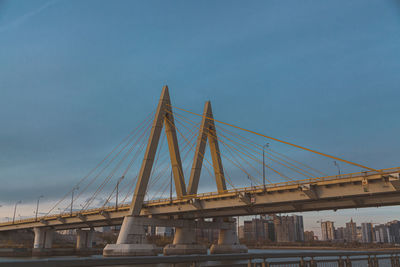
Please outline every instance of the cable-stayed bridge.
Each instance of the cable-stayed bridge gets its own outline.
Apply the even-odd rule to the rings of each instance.
[[[117,243],[108,245],[103,253],[107,256],[136,255],[154,255],[154,246],[146,243],[144,225],[176,226],[175,242],[164,249],[164,254],[179,254],[204,253],[204,247],[195,243],[193,228],[220,228],[219,242],[210,250],[215,253],[234,252],[243,252],[247,249],[238,243],[232,216],[325,210],[396,205],[400,204],[400,168],[376,169],[236,126],[214,119],[210,101],[206,103],[202,115],[172,105],[167,87],[165,86],[156,110],[143,121],[93,169],[67,192],[44,216],[1,223],[0,231],[9,231],[21,229],[35,229],[35,249],[50,249],[53,230],[90,228],[123,224]],[[312,155],[308,156],[301,155],[302,161],[271,148],[267,140],[277,147],[284,146]],[[330,175],[309,163],[313,158],[317,165],[323,166],[323,160],[334,161],[338,171],[337,175]],[[80,246],[90,246],[90,231],[78,231]],[[206,188],[216,187],[216,192],[198,193],[203,179],[207,180]],[[358,171],[345,174],[340,173],[345,165]],[[293,156],[297,153],[287,149]],[[73,209],[79,204],[81,209]],[[195,116],[199,122],[189,116]]]

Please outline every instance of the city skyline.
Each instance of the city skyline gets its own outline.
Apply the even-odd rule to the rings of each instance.
[[[315,230],[307,230],[303,222],[303,216],[299,215],[260,215],[252,218],[248,218],[241,223],[238,228],[239,232],[239,238],[251,243],[263,242],[275,242],[279,243],[292,242],[298,242],[321,241],[357,243],[387,243],[400,244],[400,219],[393,220],[382,223],[376,222],[365,222],[357,223],[351,218],[343,225],[335,225],[334,221],[324,220],[319,221],[322,235],[318,235]]]
[[[400,220],[400,216],[396,214],[372,218],[370,215],[357,215],[357,212],[353,217],[351,212],[349,209],[349,213],[342,213],[339,211],[334,212],[341,215],[329,215],[332,211],[323,211],[317,212],[322,215],[320,218],[314,221],[317,217],[314,212],[302,212],[282,214],[286,216],[299,215],[303,217],[304,225],[304,231],[313,231],[316,236],[318,236],[319,240],[322,238],[321,223],[320,224],[321,219],[324,221],[334,222],[334,227],[345,227],[348,222],[352,219],[359,227],[363,223],[368,223],[372,222],[375,224],[384,224],[391,221]],[[260,214],[255,216],[250,216],[240,217],[240,224],[242,227],[245,220],[250,220],[253,218],[259,218]],[[382,207],[383,211],[382,211],[385,215],[385,209],[389,209],[391,207]],[[368,213],[369,208],[365,208],[365,213]],[[336,220],[339,216],[340,220]],[[359,211],[360,209],[354,210]]]

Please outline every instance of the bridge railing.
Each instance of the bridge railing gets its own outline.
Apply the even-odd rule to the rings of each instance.
[[[264,188],[273,188],[285,186],[291,186],[295,185],[298,186],[313,183],[341,179],[348,179],[364,176],[366,177],[374,175],[387,175],[393,173],[400,173],[400,167],[394,167],[396,168],[391,168],[374,171],[357,172],[353,173],[337,175],[320,177],[312,178],[308,179],[296,180],[274,183],[264,185],[260,185],[249,187],[234,188],[227,190],[222,194],[218,192],[212,192],[200,193],[191,195],[187,195],[180,199],[176,198],[166,198],[146,201],[145,204],[173,201],[176,200],[181,200],[197,198],[202,198],[216,196],[233,194],[237,194],[241,192],[253,192],[259,190],[264,190]]]

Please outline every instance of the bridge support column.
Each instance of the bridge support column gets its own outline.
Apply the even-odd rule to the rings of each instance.
[[[42,228],[34,228],[34,232],[35,236],[34,241],[34,249],[49,249],[52,247],[53,237],[54,230],[50,229]]]
[[[200,254],[207,254],[207,247],[203,245],[196,243],[196,238],[194,229],[188,228],[176,228],[175,236],[174,237],[173,244],[169,244],[164,247],[163,251],[164,255],[177,255]]]
[[[103,251],[103,256],[107,257],[120,256],[153,256],[157,255],[156,245],[152,244],[148,244],[147,241],[143,222],[140,217],[130,216],[125,216],[116,244],[107,244]]]
[[[77,229],[77,237],[76,250],[79,251],[90,249],[92,248],[94,229],[86,230]]]
[[[230,229],[220,229],[219,232],[218,244],[213,244],[210,248],[210,253],[213,254],[219,254],[240,253],[245,253],[249,252],[247,246],[243,245],[240,244],[238,238],[235,228],[236,223],[232,223],[233,227]],[[233,221],[232,217],[225,220],[228,221]]]
[[[53,236],[54,230],[49,228],[34,228],[34,233],[35,235],[34,240],[34,244],[32,252],[32,255],[36,256],[49,255],[51,254],[51,250],[53,241]]]

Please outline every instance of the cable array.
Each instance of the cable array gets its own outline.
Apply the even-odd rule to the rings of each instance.
[[[130,178],[129,171],[136,161],[141,157],[151,125],[154,112],[152,112],[116,146],[86,175],[81,179],[59,200],[53,205],[46,215],[54,212],[57,208],[61,213],[65,213],[70,209],[73,202],[74,211],[79,204],[81,211],[89,209],[96,200],[100,201],[105,198],[107,203],[111,199],[110,195],[105,197],[106,192],[114,181],[118,173],[122,171],[121,175],[118,175],[118,180],[121,176],[126,178],[121,181],[121,188],[125,188],[132,189],[136,176]],[[68,198],[68,196],[73,196],[73,198]]]
[[[279,146],[270,147],[269,143],[265,144],[265,139],[280,145],[284,145],[330,159],[334,159],[361,168],[375,171],[374,169],[352,162],[262,134],[180,108],[171,106],[174,111],[166,110],[167,114],[164,123],[168,123],[175,130],[180,151],[182,165],[181,174],[185,179],[185,184],[188,185],[194,157],[197,139],[201,129],[200,122],[190,119],[189,115],[199,116],[214,122],[215,128],[205,128],[208,139],[216,140],[219,144],[219,153],[222,163],[225,182],[229,189],[235,189],[239,187],[257,186],[301,179],[310,179],[327,176],[326,171],[322,171],[306,163],[294,158],[282,152],[278,152]],[[137,182],[142,159],[153,123],[154,112],[152,112],[114,148],[91,170],[70,189],[46,214],[54,213],[56,208],[64,213],[80,204],[80,212],[100,205],[103,208],[110,206],[115,198],[115,205],[126,203],[132,195]],[[169,188],[169,198],[177,197],[174,191],[174,183],[166,134],[162,131],[155,156],[144,200],[153,200],[165,198]],[[214,180],[213,165],[210,153],[207,148],[204,153],[200,153],[205,171],[201,172],[200,182],[206,178]],[[216,185],[207,184],[207,190]],[[70,194],[72,198],[68,201]]]

